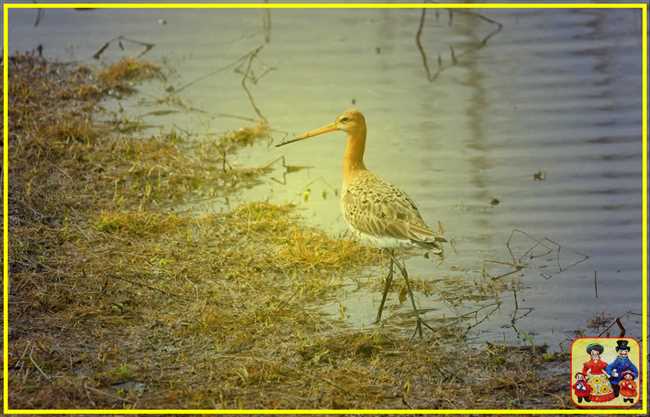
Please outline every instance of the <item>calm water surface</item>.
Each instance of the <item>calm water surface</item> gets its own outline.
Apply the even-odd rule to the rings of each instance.
[[[415,39],[421,16],[420,10],[274,10],[267,16],[264,11],[215,10],[139,11],[99,10],[83,12],[49,9],[34,28],[35,11],[13,11],[9,33],[11,50],[31,50],[41,43],[46,57],[93,63],[92,56],[104,42],[118,35],[157,44],[146,57],[167,62],[177,73],[171,82],[178,87],[237,61],[246,52],[265,44],[251,66],[256,75],[265,75],[255,84],[248,82],[258,107],[274,129],[292,134],[325,124],[354,102],[365,113],[369,125],[366,165],[410,194],[430,225],[440,221],[456,247],[438,267],[422,257],[409,259],[410,274],[430,281],[456,274],[469,282],[481,276],[485,260],[509,260],[506,243],[514,228],[545,240],[553,252],[533,260],[515,276],[522,285],[516,298],[506,291],[501,308],[478,327],[475,334],[479,339],[546,342],[554,347],[587,325],[594,316],[623,317],[628,335],[640,337],[641,325],[641,24],[639,11],[555,10],[475,10],[503,25],[483,46],[482,41],[497,29],[496,24],[471,14],[427,11],[420,39],[434,81],[429,81]],[[283,148],[259,145],[242,154],[237,163],[257,166],[284,155],[288,164],[312,167],[286,176],[286,186],[270,179],[283,179],[281,166],[262,184],[226,202],[219,200],[195,203],[191,210],[219,211],[244,201],[296,202],[310,222],[336,235],[346,231],[335,194],[341,183],[340,162],[344,144],[343,134],[334,134]],[[178,96],[202,111],[141,118],[167,131],[172,125],[204,136],[238,128],[247,122],[223,115],[256,116],[240,84],[242,75],[231,66],[184,89]],[[348,289],[322,308],[338,317],[342,308],[351,326],[370,326],[380,298],[379,291],[359,290],[351,279]],[[142,95],[120,103],[133,118],[166,107],[150,105],[151,99],[164,95],[156,82],[142,87]],[[417,294],[420,306],[430,308],[429,320],[458,313],[434,295]],[[125,42],[125,52],[113,45],[101,58],[107,62],[141,51],[139,46]],[[510,246],[518,257],[534,244],[530,237],[515,232]],[[493,275],[509,271],[507,267],[486,264]],[[395,295],[391,296],[389,316],[397,313]],[[598,295],[594,287],[594,271],[598,272]],[[375,280],[383,274],[380,270],[368,273]],[[284,134],[274,133],[276,143]],[[542,246],[531,253],[541,255]]]

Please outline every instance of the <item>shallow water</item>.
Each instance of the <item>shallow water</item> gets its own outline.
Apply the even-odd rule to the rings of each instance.
[[[475,10],[503,25],[481,48],[482,42],[497,26],[472,14],[427,11],[421,39],[432,75],[437,72],[439,55],[443,70],[429,82],[415,40],[421,12],[417,10],[272,10],[270,30],[265,30],[266,12],[251,10],[94,11],[48,10],[34,28],[34,10],[12,10],[10,17],[10,50],[30,50],[41,44],[46,57],[93,63],[92,55],[108,40],[118,35],[157,44],[145,57],[165,61],[179,72],[170,82],[179,87],[222,67],[227,68],[186,88],[178,95],[193,107],[205,111],[141,117],[146,122],[168,130],[170,125],[199,134],[216,133],[242,126],[246,122],[223,114],[256,117],[241,84],[242,74],[227,66],[258,46],[264,44],[252,67],[256,75],[265,74],[256,84],[248,82],[256,104],[275,130],[274,141],[283,140],[282,130],[292,134],[325,124],[354,102],[369,122],[366,165],[407,192],[418,204],[423,217],[434,227],[439,220],[456,246],[440,266],[418,256],[407,261],[411,275],[432,281],[453,273],[469,281],[480,277],[484,260],[509,260],[506,242],[514,228],[540,239],[547,238],[560,245],[559,258],[556,252],[537,258],[517,274],[523,286],[515,297],[507,292],[500,309],[474,330],[479,339],[546,342],[555,348],[599,314],[611,318],[622,316],[629,336],[641,337],[641,172],[641,13],[634,10]],[[334,134],[278,149],[259,144],[240,157],[237,163],[260,165],[284,155],[288,164],[312,167],[286,175],[286,185],[267,178],[264,184],[228,201],[199,202],[192,209],[213,212],[242,201],[261,200],[297,203],[309,221],[337,235],[345,230],[335,192],[340,188],[343,134]],[[351,279],[348,292],[324,307],[336,317],[342,309],[351,325],[370,326],[380,298],[379,292],[359,290]],[[162,108],[147,102],[161,95],[160,86],[149,82],[138,97],[121,103],[132,117]],[[434,295],[417,294],[420,306],[433,309],[428,319],[457,314]],[[114,45],[101,57],[105,61],[140,52],[140,46],[124,42],[124,52]],[[522,234],[516,232],[510,246],[520,255],[534,244]],[[272,177],[281,181],[283,171],[279,165]],[[555,252],[558,248],[547,240],[544,244]],[[392,295],[388,307],[396,305],[396,295]],[[596,295],[593,271],[598,271]],[[384,271],[372,273],[376,280]],[[508,272],[505,267],[491,273]]]

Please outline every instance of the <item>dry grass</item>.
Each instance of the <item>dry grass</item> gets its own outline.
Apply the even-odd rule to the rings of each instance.
[[[162,77],[161,67],[153,63],[135,58],[127,57],[116,62],[101,70],[97,74],[97,78],[99,82],[104,88],[116,90],[120,92],[130,93],[134,91],[129,83],[139,81]]]
[[[68,68],[27,56],[14,56],[11,62],[10,164],[11,290],[9,363],[11,408],[476,408],[568,406],[568,368],[540,377],[548,368],[548,357],[537,351],[493,345],[479,347],[468,345],[463,337],[466,321],[446,322],[424,340],[410,342],[404,332],[394,328],[353,329],[319,312],[322,300],[335,298],[348,275],[385,261],[381,253],[351,241],[332,238],[320,230],[305,226],[293,206],[251,202],[224,214],[177,214],[168,209],[181,202],[205,196],[229,195],[263,180],[270,167],[236,167],[236,153],[266,137],[268,127],[262,124],[225,135],[217,140],[188,143],[173,132],[162,136],[134,138],[93,122],[93,111],[104,90],[87,68]],[[452,277],[431,283],[416,281],[419,289],[438,293],[453,306],[496,299],[502,288]],[[566,366],[566,357],[558,356],[554,362]]]

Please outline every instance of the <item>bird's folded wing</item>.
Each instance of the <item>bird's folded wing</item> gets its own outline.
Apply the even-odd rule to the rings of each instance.
[[[350,225],[360,232],[373,236],[399,239],[432,244],[446,240],[440,236],[437,236],[423,220],[415,204],[405,193],[374,175],[364,181],[358,181],[347,188],[342,199],[346,219]],[[370,181],[372,188],[368,187]]]

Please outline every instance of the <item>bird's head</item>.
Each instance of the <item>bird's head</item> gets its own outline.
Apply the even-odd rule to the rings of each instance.
[[[295,138],[276,145],[276,147],[299,141],[324,134],[336,131],[344,131],[353,136],[357,136],[361,134],[365,134],[366,126],[365,119],[362,113],[355,109],[351,109],[344,112],[335,119],[335,121],[319,128],[305,132],[295,137]]]
[[[346,111],[337,117],[334,123],[336,126],[336,130],[340,130],[352,134],[359,131],[366,129],[366,125],[364,116],[361,112],[355,109],[351,109]]]

